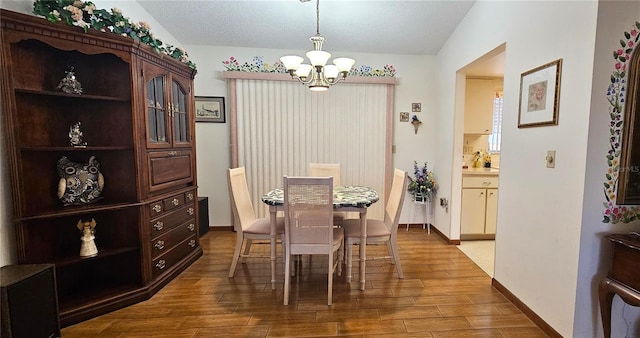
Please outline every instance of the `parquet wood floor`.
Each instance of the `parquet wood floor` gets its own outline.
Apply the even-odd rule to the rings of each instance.
[[[359,290],[359,282],[347,283],[344,275],[334,279],[333,306],[326,306],[327,281],[325,256],[303,257],[292,284],[290,305],[283,306],[283,277],[278,281],[277,290],[271,291],[269,258],[252,258],[245,264],[238,264],[234,278],[227,277],[235,242],[235,232],[210,231],[200,239],[205,254],[177,278],[148,300],[63,329],[61,337],[173,337],[332,337],[336,336],[367,337],[547,337],[539,328],[492,286],[490,277],[453,245],[449,245],[436,234],[427,235],[421,228],[412,228],[408,231],[399,230],[398,242],[405,279],[399,280],[389,260],[367,261],[366,291]],[[386,247],[369,245],[366,250],[369,257],[386,253]],[[253,249],[268,254],[268,245],[255,245]],[[354,281],[359,281],[357,260],[354,259]],[[283,263],[278,259],[278,276],[283,276]]]

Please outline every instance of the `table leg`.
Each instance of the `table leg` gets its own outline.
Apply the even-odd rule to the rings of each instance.
[[[364,291],[365,289],[365,281],[366,259],[366,240],[367,238],[366,233],[367,229],[366,224],[366,220],[367,208],[363,208],[360,212],[361,239],[359,248],[360,252],[360,279],[361,285],[360,289]]]
[[[270,231],[270,251],[271,273],[271,278],[272,290],[276,290],[276,248],[277,244],[276,237],[277,217],[277,212],[276,207],[270,206],[270,226],[271,224]]]

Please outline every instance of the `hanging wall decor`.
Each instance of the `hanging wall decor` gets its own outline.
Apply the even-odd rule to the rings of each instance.
[[[638,53],[637,45],[640,39],[640,22],[636,22],[630,30],[624,32],[624,38],[619,40],[620,47],[613,50],[614,68],[606,94],[607,100],[610,105],[608,113],[610,117],[609,128],[609,149],[606,156],[608,166],[603,187],[605,197],[603,217],[603,223],[628,223],[640,219],[640,207],[636,205],[618,205],[618,186],[620,177],[640,169],[628,163],[621,165],[621,159],[623,143],[623,130],[627,122],[625,112],[630,100],[638,99],[638,89],[636,84],[634,95],[631,89],[631,97],[628,97],[629,89],[627,85],[627,80],[630,70],[632,55]],[[625,200],[624,196],[619,203]],[[636,60],[640,59],[636,54]],[[639,81],[636,77],[635,81]]]
[[[560,90],[560,84],[562,68],[562,58],[533,69],[521,74],[518,122],[518,128],[542,126],[547,125],[558,125],[558,117]]]

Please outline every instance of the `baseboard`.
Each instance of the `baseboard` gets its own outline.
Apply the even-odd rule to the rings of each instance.
[[[525,304],[494,278],[492,278],[492,285],[510,301],[544,332],[546,334],[550,337],[562,338],[562,336]]]
[[[460,240],[452,240],[450,239],[440,231],[432,224],[431,227],[431,231],[435,233],[445,240],[448,244],[453,245],[458,245],[460,244]],[[410,228],[422,228],[423,224],[421,223],[417,223],[419,224],[408,224],[409,229]],[[407,228],[407,224],[399,224],[399,229],[403,227]]]
[[[209,230],[210,231],[234,231],[234,230],[233,226],[219,226],[211,227],[210,225]]]

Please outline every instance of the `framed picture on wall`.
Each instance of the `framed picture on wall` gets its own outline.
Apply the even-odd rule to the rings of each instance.
[[[558,116],[562,59],[559,59],[533,69],[521,74],[519,106],[518,124],[518,128],[532,127],[548,125],[557,125],[558,121]]]
[[[195,121],[198,122],[204,122],[225,123],[225,108],[224,97],[215,97],[195,96],[195,112],[196,110]]]

